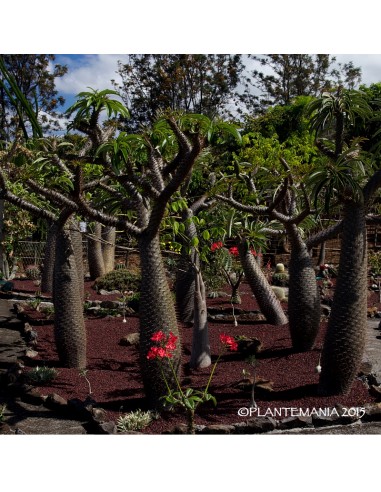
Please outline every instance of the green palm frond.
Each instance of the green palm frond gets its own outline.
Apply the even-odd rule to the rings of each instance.
[[[5,91],[16,111],[19,117],[19,122],[23,132],[25,140],[28,140],[28,135],[24,120],[26,116],[30,123],[32,128],[33,137],[36,138],[43,136],[42,128],[37,117],[37,106],[35,111],[29,101],[22,92],[12,74],[8,71],[1,56],[0,59],[0,72],[4,78],[4,79],[9,85],[9,89],[0,77],[0,85]]]
[[[331,202],[334,198],[345,199],[352,199],[356,201],[362,201],[362,195],[361,178],[366,175],[363,163],[360,159],[350,156],[352,149],[349,149],[342,154],[336,162],[330,161],[327,165],[321,166],[314,170],[308,177],[306,183],[311,190],[314,201],[315,208],[318,208],[318,202],[319,198],[323,197],[324,209],[328,213]]]
[[[89,87],[90,91],[80,92],[77,96],[77,100],[73,105],[69,107],[65,113],[68,117],[69,116],[76,112],[75,120],[89,119],[93,113],[99,113],[102,111],[106,111],[108,118],[115,117],[119,115],[128,118],[129,116],[129,111],[119,100],[109,98],[111,95],[120,96],[117,91],[107,89],[100,91],[93,89]]]
[[[319,131],[325,128],[334,119],[340,114],[344,115],[345,119],[349,124],[354,124],[355,118],[359,117],[364,120],[371,116],[372,110],[366,99],[366,95],[360,91],[340,89],[335,93],[331,92],[324,92],[319,99],[312,101],[306,108],[307,114],[311,116],[310,124],[312,129]]]

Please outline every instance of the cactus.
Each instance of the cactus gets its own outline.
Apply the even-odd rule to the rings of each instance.
[[[40,270],[38,266],[34,265],[28,265],[25,270],[25,273],[28,279],[31,280],[36,280],[40,278]]]

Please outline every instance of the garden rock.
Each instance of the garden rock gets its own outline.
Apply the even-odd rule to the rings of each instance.
[[[331,412],[325,416],[323,412],[322,411],[321,415],[315,415],[315,413],[312,417],[314,427],[319,427],[329,425],[336,425],[340,423],[341,421],[341,417],[334,412]]]
[[[100,289],[98,292],[98,294],[106,296],[107,295],[111,295],[116,294],[120,295],[122,293],[118,290],[108,291],[104,289]]]
[[[254,355],[262,351],[263,347],[261,342],[258,338],[254,337],[243,337],[245,338],[236,339],[236,340],[238,344],[238,351],[245,355]]]
[[[107,421],[109,422],[105,422],[99,423],[98,428],[99,434],[117,434],[117,427],[114,421]]]
[[[365,415],[360,419],[365,422],[372,421],[381,421],[381,403],[377,403],[373,404],[369,404],[365,405]]]
[[[34,358],[38,356],[38,352],[34,350],[30,349],[27,349],[25,352],[25,357],[30,358]]]
[[[68,404],[67,400],[55,393],[53,393],[48,395],[45,401],[44,405],[48,408],[49,408],[60,411],[67,410]]]
[[[381,401],[381,386],[371,385],[369,390],[372,395],[376,397],[378,401]]]
[[[91,414],[92,412],[92,418],[94,422],[102,423],[106,422],[107,418],[107,414],[106,411],[101,408],[93,408]]]
[[[137,332],[130,334],[123,337],[122,338],[120,341],[120,345],[126,346],[137,345],[139,342],[140,338],[140,334]]]
[[[233,425],[213,424],[215,425],[209,425],[205,427],[204,428],[202,432],[204,434],[229,434],[234,433],[235,429],[234,425]]]
[[[298,416],[296,417],[288,417],[281,420],[278,425],[279,429],[286,429],[297,428],[308,427],[312,426],[312,417],[310,416]]]
[[[269,432],[276,428],[277,424],[276,420],[271,417],[259,417],[252,419],[248,420],[244,432],[248,434]]]
[[[188,428],[186,424],[180,424],[176,426],[175,426],[173,430],[169,433],[178,434],[187,434],[188,432]]]

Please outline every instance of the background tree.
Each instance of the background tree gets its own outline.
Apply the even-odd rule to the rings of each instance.
[[[55,86],[55,79],[67,73],[67,67],[59,64],[54,64],[55,55],[38,54],[2,54],[0,60],[7,72],[13,79],[20,92],[28,101],[44,131],[58,127],[57,110],[65,101],[63,97],[59,96]],[[21,123],[29,120],[27,113],[14,92],[14,88],[4,73],[0,69],[0,140],[10,140],[15,134]]]
[[[183,110],[187,112],[201,113],[211,118],[217,115],[224,116],[230,113],[238,99],[235,92],[240,81],[244,67],[241,55],[208,54],[130,54],[128,63],[124,64],[120,62],[118,72],[122,79],[121,85],[114,83],[120,92],[124,103],[130,110],[132,118],[126,122],[126,129],[134,131],[142,124],[151,124],[159,109]]]
[[[354,66],[352,62],[335,65],[336,59],[327,54],[270,54],[266,55],[249,55],[250,59],[254,60],[261,68],[256,68],[251,72],[252,84],[262,92],[258,102],[254,99],[253,109],[257,112],[277,104],[288,105],[295,97],[304,95],[317,96],[323,91],[339,84],[344,85],[349,88],[354,88],[361,80],[361,69]]]

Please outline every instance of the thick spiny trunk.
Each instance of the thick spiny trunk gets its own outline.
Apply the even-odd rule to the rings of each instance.
[[[54,331],[57,350],[61,364],[66,367],[75,368],[86,368],[86,333],[83,314],[83,305],[80,292],[80,283],[78,277],[74,250],[71,235],[67,230],[62,230],[57,234],[54,282],[54,304],[55,314]]]
[[[79,228],[79,224],[74,220],[70,222],[70,232],[73,249],[78,279],[80,296],[81,300],[84,301],[84,275],[83,254],[82,235]]]
[[[199,256],[193,247],[190,252],[186,249],[186,244],[198,235],[195,224],[186,220],[192,217],[192,211],[188,208],[183,214],[183,220],[185,224],[185,229],[186,243],[184,242],[180,258],[178,262],[176,274],[176,303],[180,320],[186,323],[192,323],[194,315],[194,304],[195,282],[195,277],[193,265],[195,265],[197,270],[199,266]]]
[[[194,319],[193,332],[192,347],[190,365],[193,368],[203,368],[208,367],[211,363],[211,356],[208,332],[207,311],[205,286],[202,277],[200,269],[195,269],[194,273],[195,277],[194,306]]]
[[[51,224],[49,228],[44,254],[44,260],[42,273],[41,286],[41,291],[45,293],[49,293],[53,294],[54,267],[56,247],[57,227],[55,224]]]
[[[247,246],[246,241],[241,241],[238,246],[241,262],[246,279],[258,303],[259,307],[269,324],[278,325],[283,325],[287,323],[287,318],[278,299],[276,297],[267,279]]]
[[[95,222],[93,227],[94,231],[94,237],[88,237],[88,261],[90,277],[93,281],[99,277],[102,277],[105,273],[105,268],[103,256],[101,239],[102,235],[102,226],[99,222]]]
[[[158,408],[162,407],[163,401],[159,399],[168,393],[161,374],[159,364],[161,364],[170,386],[174,389],[175,385],[174,377],[165,358],[160,361],[147,359],[147,354],[150,348],[156,344],[151,341],[152,334],[160,330],[167,334],[170,332],[179,337],[179,331],[177,325],[176,313],[173,299],[169,288],[161,255],[159,235],[152,237],[144,233],[139,240],[141,271],[142,280],[141,285],[140,308],[140,359],[143,382],[147,398],[152,406]],[[180,373],[181,344],[179,338],[177,344],[177,348],[171,360],[176,374]]]
[[[319,393],[323,395],[335,395],[348,393],[351,385],[359,370],[364,350],[367,315],[367,253],[365,215],[364,208],[361,204],[351,203],[346,203],[344,208],[343,225],[343,230],[341,238],[341,251],[338,274],[330,317],[321,357],[321,371],[319,385]]]
[[[291,253],[289,265],[289,291],[288,308],[289,326],[293,348],[297,351],[306,351],[312,349],[320,326],[320,298],[316,280],[316,276],[306,244],[301,238],[296,225],[287,226],[287,231],[291,241]]]
[[[110,271],[114,270],[115,262],[115,253],[116,231],[116,227],[104,226],[102,230],[102,238],[104,242],[102,244],[102,250],[104,266],[104,270],[105,274],[110,272]]]

